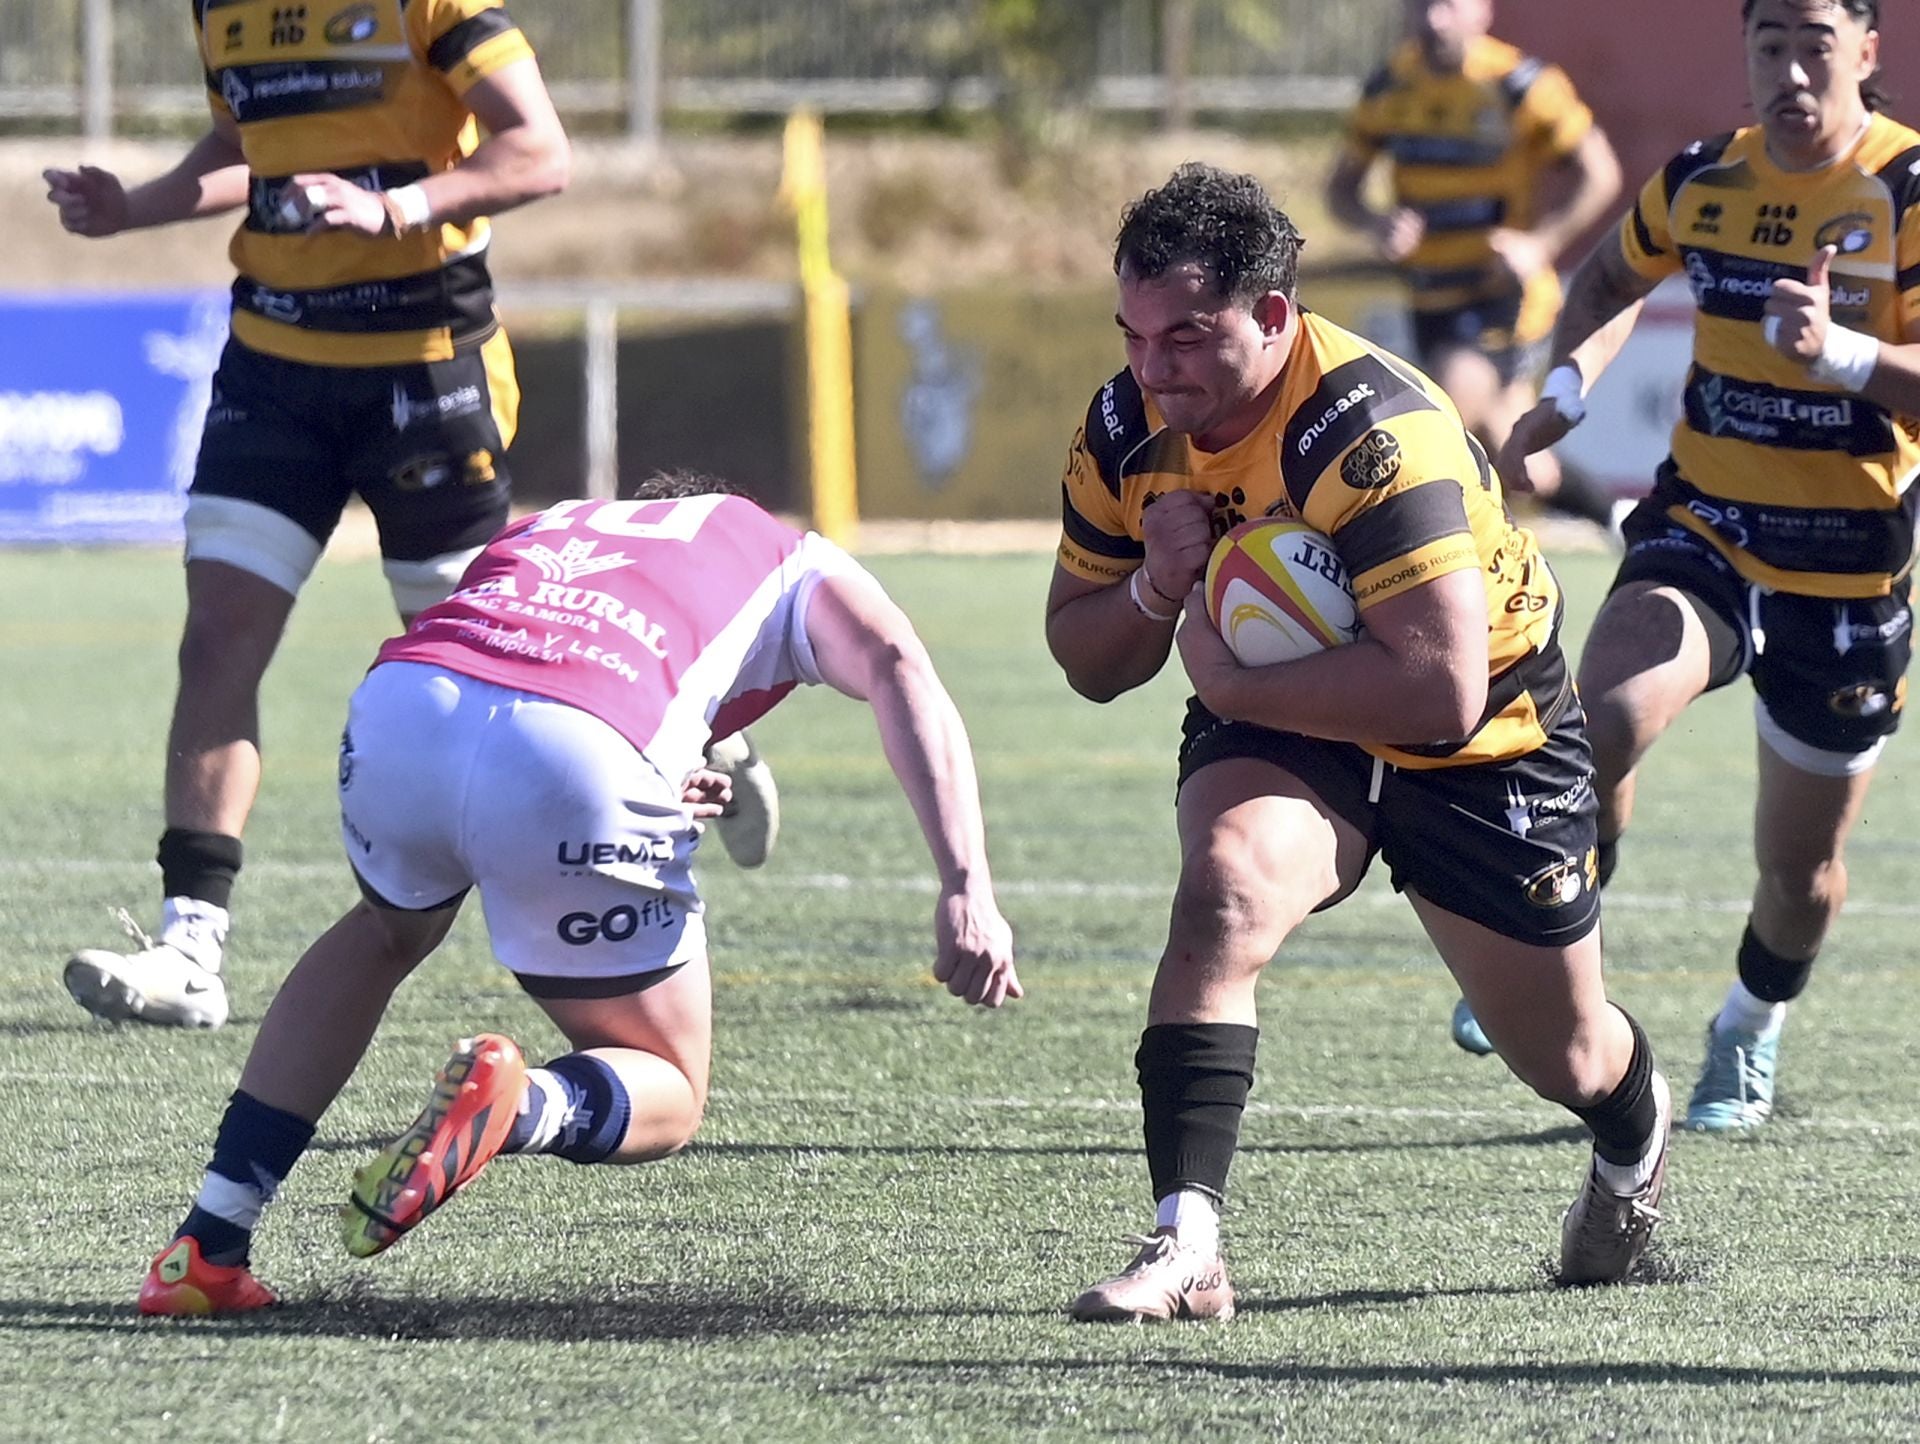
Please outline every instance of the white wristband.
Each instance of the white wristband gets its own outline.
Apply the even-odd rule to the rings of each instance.
[[[1876,337],[1845,327],[1829,324],[1822,352],[1809,366],[1809,374],[1816,379],[1854,393],[1862,391],[1871,379],[1878,363],[1880,344]]]
[[[1180,614],[1180,609],[1177,604],[1172,612],[1161,612],[1156,610],[1143,598],[1140,588],[1140,583],[1145,570],[1144,565],[1131,574],[1128,585],[1128,595],[1135,609],[1142,615],[1156,622],[1167,623],[1177,620]]]
[[[1551,403],[1562,420],[1570,426],[1578,426],[1588,413],[1583,392],[1583,378],[1581,372],[1572,364],[1562,364],[1551,371],[1541,387],[1540,400]]]
[[[397,235],[423,228],[431,220],[431,205],[423,189],[417,184],[410,184],[384,192],[384,198]]]

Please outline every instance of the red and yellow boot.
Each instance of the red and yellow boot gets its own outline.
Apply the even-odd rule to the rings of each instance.
[[[279,1302],[277,1296],[254,1277],[245,1265],[225,1266],[208,1263],[202,1256],[199,1241],[187,1235],[174,1240],[154,1258],[136,1301],[139,1312],[147,1315],[201,1317],[239,1313],[269,1307]]]

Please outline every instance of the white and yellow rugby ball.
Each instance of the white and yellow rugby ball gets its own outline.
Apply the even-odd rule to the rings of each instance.
[[[1243,523],[1219,540],[1209,559],[1205,580],[1208,614],[1231,650],[1244,665],[1261,666],[1292,660],[1356,640],[1363,628],[1346,569],[1329,538],[1299,521],[1262,519]]]

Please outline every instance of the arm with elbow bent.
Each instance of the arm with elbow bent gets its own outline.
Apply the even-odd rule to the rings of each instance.
[[[1214,544],[1211,504],[1197,492],[1171,491],[1146,508],[1142,522],[1144,562],[1123,584],[1090,582],[1057,565],[1047,603],[1046,632],[1049,648],[1077,693],[1101,703],[1152,680],[1171,652],[1172,628],[1184,601],[1203,576]]]
[[[1353,643],[1271,666],[1247,667],[1237,662],[1195,597],[1177,636],[1182,658],[1200,701],[1218,716],[1316,737],[1365,744],[1424,745],[1458,741],[1472,735],[1486,705],[1489,672],[1487,602],[1480,569],[1471,567],[1452,571],[1367,609],[1364,634]]]
[[[514,61],[473,84],[461,99],[487,133],[476,148],[450,169],[429,176],[402,191],[413,191],[418,217],[407,225],[410,230],[426,224],[463,223],[482,216],[493,216],[561,191],[570,179],[570,145],[534,59]],[[397,223],[382,196],[328,172],[297,175],[294,182],[307,188],[314,215],[313,230],[352,230],[378,236]]]
[[[1617,235],[1609,235],[1600,240],[1573,275],[1553,338],[1548,380],[1541,401],[1518,420],[1495,460],[1503,487],[1527,493],[1533,490],[1526,459],[1557,444],[1576,426],[1586,396],[1626,343],[1646,299],[1659,282],[1642,275],[1628,263]],[[1571,410],[1554,396],[1553,383],[1563,370],[1570,371],[1578,389],[1578,403]]]
[[[992,1008],[1025,995],[1014,966],[1012,933],[995,900],[987,861],[984,824],[972,754],[964,724],[909,621],[873,579],[862,573],[847,573],[821,582],[809,606],[806,627],[823,680],[846,695],[868,702],[874,712],[885,754],[912,806],[935,863],[940,889],[935,921],[937,951],[933,975],[956,997]]]
[[[218,113],[208,129],[173,168],[160,176],[129,189],[115,173],[85,165],[70,171],[51,167],[43,172],[49,199],[57,208],[62,226],[71,233],[96,238],[218,214],[240,208],[248,199],[249,175],[235,122],[225,113]]]

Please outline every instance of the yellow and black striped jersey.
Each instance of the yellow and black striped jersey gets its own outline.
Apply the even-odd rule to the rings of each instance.
[[[229,250],[240,275],[234,286],[233,336],[267,354],[315,364],[386,365],[450,357],[456,344],[485,336],[495,324],[485,251],[490,231],[486,220],[434,226],[400,237],[341,232],[307,235],[281,215],[292,175],[328,171],[375,190],[394,189],[451,167],[477,144],[477,125],[461,98],[476,81],[533,53],[498,0],[192,0],[210,106],[236,121],[252,179],[247,212]]]
[[[1419,371],[1317,315],[1302,311],[1298,335],[1268,416],[1246,438],[1219,453],[1200,452],[1186,435],[1169,431],[1130,373],[1123,370],[1097,394],[1070,449],[1063,482],[1063,535],[1057,561],[1077,578],[1111,584],[1123,580],[1144,561],[1143,515],[1160,495],[1180,489],[1212,496],[1216,536],[1251,517],[1297,517],[1330,537],[1347,567],[1361,610],[1453,571],[1480,567],[1488,595],[1491,684],[1486,712],[1472,736],[1450,744],[1368,748],[1398,766],[1429,768],[1508,759],[1537,749],[1572,691],[1557,637],[1562,595],[1530,532],[1513,526],[1490,466],[1443,392]]]
[[[1362,164],[1384,153],[1389,159],[1396,203],[1417,211],[1426,222],[1423,240],[1403,265],[1417,310],[1450,310],[1514,293],[1516,281],[1495,259],[1487,238],[1495,227],[1526,229],[1535,220],[1535,199],[1542,173],[1575,152],[1591,129],[1594,119],[1563,71],[1489,36],[1472,43],[1459,72],[1437,72],[1429,66],[1417,42],[1406,41],[1365,85],[1362,99],[1348,123],[1347,155]],[[1538,340],[1550,331],[1560,298],[1559,279],[1548,269],[1529,281],[1514,338],[1517,345]]]
[[[1803,279],[1815,251],[1833,245],[1831,309],[1837,323],[1898,344],[1920,310],[1920,132],[1876,115],[1849,154],[1816,172],[1785,172],[1770,161],[1760,126],[1691,144],[1648,182],[1620,227],[1620,245],[1630,267],[1649,279],[1684,273],[1698,305],[1693,362],[1663,481],[1679,494],[1670,516],[1710,542],[1751,582],[1789,592],[1838,598],[1880,596],[1912,560],[1920,427],[1859,396],[1822,384],[1766,343],[1762,329],[1764,304],[1776,278]]]

